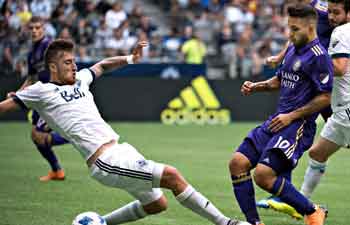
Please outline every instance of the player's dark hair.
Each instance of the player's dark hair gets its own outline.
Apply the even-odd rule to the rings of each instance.
[[[303,19],[311,19],[315,21],[318,19],[317,11],[310,5],[309,4],[297,3],[298,4],[293,4],[288,7],[287,11],[289,16]]]
[[[57,39],[52,42],[49,45],[45,52],[45,65],[47,69],[49,69],[48,64],[54,61],[61,52],[70,52],[74,51],[74,44],[72,41],[63,39]]]
[[[350,9],[350,0],[328,0],[328,2],[338,4],[343,4],[345,13],[348,13]]]
[[[42,18],[38,16],[33,16],[30,20],[29,22],[32,23],[39,23],[44,24],[44,22],[43,18]]]

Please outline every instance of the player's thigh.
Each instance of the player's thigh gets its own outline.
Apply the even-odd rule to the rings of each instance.
[[[91,174],[92,177],[104,185],[123,189],[135,196],[135,193],[141,193],[140,196],[144,193],[153,192],[155,188],[159,188],[160,184],[160,179],[164,169],[164,165],[150,160],[146,160],[134,147],[127,143],[114,145],[103,153],[90,168]]]
[[[341,146],[345,146],[346,144],[346,136],[348,136],[347,132],[348,131],[344,129],[344,127],[334,121],[332,117],[327,120],[327,121],[321,132],[320,137],[312,146],[309,152],[309,154],[311,158],[321,162],[327,161],[328,158],[338,150]]]
[[[163,198],[165,198],[163,193],[161,189],[159,188],[152,188],[152,189],[147,191],[135,190],[129,190],[128,193],[134,197],[134,198],[139,200],[141,203],[141,204],[145,206],[154,204],[155,206],[151,208],[155,208],[159,205],[163,205],[164,203]]]
[[[40,131],[35,127],[37,126],[32,126],[31,134],[31,138],[34,143],[38,145],[47,145],[51,140],[51,138],[48,132],[44,132]]]
[[[269,171],[268,176],[282,175],[285,174],[289,173],[293,170],[295,166],[291,160],[287,158],[287,157],[281,149],[270,149],[266,151],[265,150],[259,161],[258,165],[264,165],[272,169],[274,171]],[[260,171],[256,171],[259,172],[267,172],[267,170],[262,170]]]
[[[251,131],[236,150],[236,153],[240,153],[244,155],[249,161],[252,168],[254,168],[257,164],[264,150],[266,145],[269,141],[270,137],[263,129],[263,128],[259,126]],[[235,155],[234,153],[233,158]]]
[[[333,154],[340,148],[340,146],[332,141],[329,140],[321,136],[317,141],[317,142],[313,144],[309,151],[309,156],[313,159],[319,162],[324,162]]]

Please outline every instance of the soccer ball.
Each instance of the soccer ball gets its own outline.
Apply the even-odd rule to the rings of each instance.
[[[73,220],[72,225],[107,225],[105,219],[98,214],[94,212],[85,212],[75,216],[77,217]]]

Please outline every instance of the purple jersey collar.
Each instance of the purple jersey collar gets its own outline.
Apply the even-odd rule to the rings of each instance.
[[[320,42],[318,38],[317,38],[312,41],[306,44],[306,45],[299,49],[296,49],[296,53],[299,55],[303,54],[309,50],[310,50],[311,47],[315,45],[320,44]]]

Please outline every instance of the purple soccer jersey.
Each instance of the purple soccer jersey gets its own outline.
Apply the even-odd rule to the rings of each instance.
[[[326,1],[314,0],[310,3],[314,8],[315,8],[318,14],[317,34],[320,41],[322,45],[325,49],[328,49],[329,44],[331,35],[334,28],[330,26],[328,19],[328,4]]]
[[[32,48],[28,55],[28,76],[30,76],[34,77],[34,80],[38,80],[44,83],[46,83],[50,80],[50,76],[49,72],[45,69],[44,57],[45,51],[50,43],[51,39],[47,37],[44,37],[43,39],[33,44]]]
[[[281,82],[280,95],[277,111],[276,113],[287,113],[299,108],[307,103],[321,92],[331,92],[332,88],[333,74],[333,68],[331,59],[328,55],[327,51],[320,43],[319,39],[316,39],[299,49],[295,49],[294,45],[290,45],[287,50],[283,61],[276,73]],[[306,119],[312,121],[316,119],[317,113],[314,114]]]
[[[292,170],[296,165],[303,152],[311,146],[316,132],[316,127],[315,120],[317,117],[318,113],[294,121],[286,127],[275,133],[271,132],[268,127],[272,119],[279,114],[291,112],[305,105],[318,95],[325,92],[330,93],[332,89],[333,73],[332,61],[327,52],[321,45],[319,40],[316,39],[298,50],[291,44],[288,48],[283,61],[276,73],[281,83],[279,101],[276,113],[270,116],[268,120],[250,132],[247,137],[239,147],[237,151],[242,153],[249,159],[253,166],[265,159],[267,151],[274,149],[280,149],[289,161],[291,166],[289,169]],[[271,162],[273,168],[279,168],[278,162]],[[278,172],[287,172],[285,171],[275,171]]]

